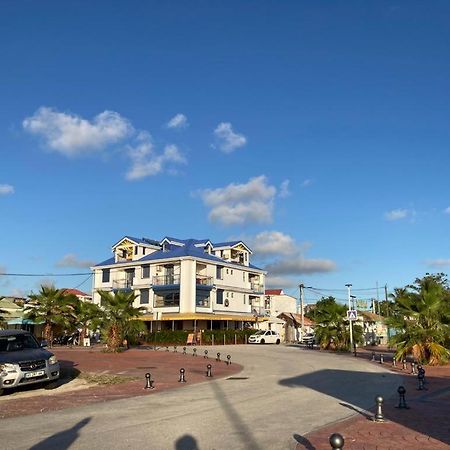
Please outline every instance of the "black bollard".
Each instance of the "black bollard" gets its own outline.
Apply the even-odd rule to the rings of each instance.
[[[332,449],[337,450],[342,450],[345,442],[343,436],[337,433],[335,433],[330,436],[329,441]]]
[[[170,347],[166,346],[166,352],[169,352],[169,348]]]
[[[184,383],[186,382],[185,375],[185,370],[186,369],[182,368],[180,370],[180,375],[179,382]]]
[[[394,355],[393,360],[392,364],[394,368],[395,366],[396,368],[396,359]]]
[[[376,356],[374,351],[372,351],[372,357],[371,361],[375,361],[376,360]]]
[[[218,361],[219,363],[220,359],[220,352],[218,352],[217,355],[216,361]]]
[[[227,355],[227,365],[230,365],[231,363],[231,355]]]
[[[145,389],[154,389],[153,382],[153,380],[151,380],[151,375],[150,373],[146,373],[145,376],[146,380],[146,384],[144,388]]]
[[[407,369],[407,362],[405,358],[402,362],[402,369],[405,370]]]
[[[193,357],[196,357],[197,355],[197,349],[195,348],[193,348]]]
[[[413,362],[415,361],[411,362],[411,374],[414,375],[416,374],[415,366],[415,362]]]
[[[374,417],[374,421],[377,422],[383,422],[385,421],[384,418],[382,411],[383,397],[379,396],[377,396],[375,397],[376,407],[376,413]]]
[[[186,347],[183,347],[183,355],[186,355]]]
[[[379,363],[382,364],[384,363],[384,355],[382,354],[380,354],[380,359]]]
[[[418,374],[418,390],[425,390],[424,383],[424,375],[423,368]]]
[[[405,398],[406,389],[402,386],[400,386],[397,391],[399,395],[399,405],[396,407],[399,409],[409,409],[409,408],[406,403]]]
[[[205,350],[204,353],[204,358],[207,359],[208,359],[208,350]]]
[[[177,353],[177,346],[174,346],[174,353]]]
[[[418,373],[422,372],[423,374],[423,383],[426,384],[427,384],[427,381],[425,375],[425,368],[424,370],[422,366],[421,365],[419,369],[418,367]]]
[[[212,367],[211,364],[208,364],[207,367],[206,377],[212,377],[212,369],[211,371]]]

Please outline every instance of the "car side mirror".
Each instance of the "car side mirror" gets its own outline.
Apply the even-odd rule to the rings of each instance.
[[[48,347],[48,342],[46,340],[42,340],[44,341],[41,341],[40,346],[41,348],[45,348]]]

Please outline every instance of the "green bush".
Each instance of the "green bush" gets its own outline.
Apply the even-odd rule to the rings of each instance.
[[[214,345],[224,345],[224,335],[226,345],[235,344],[242,344],[246,343],[246,336],[253,334],[255,330],[248,330],[205,330],[202,334],[202,345],[212,345],[214,335]],[[145,338],[146,343],[150,345],[156,344],[173,345],[186,345],[188,334],[193,333],[188,331],[173,330],[162,330],[160,331],[148,333]]]

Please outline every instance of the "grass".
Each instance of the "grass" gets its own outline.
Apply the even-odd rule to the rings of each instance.
[[[104,385],[114,385],[137,380],[137,378],[135,377],[119,375],[101,374],[91,373],[85,372],[81,372],[78,377],[78,378],[82,379],[91,384]]]

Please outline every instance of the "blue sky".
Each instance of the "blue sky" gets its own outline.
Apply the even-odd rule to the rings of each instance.
[[[270,284],[294,294],[299,281],[311,286],[342,289],[349,281],[356,288],[401,286],[426,273],[450,270],[450,180],[448,173],[450,158],[450,35],[448,2],[383,1],[375,2],[238,1],[102,2],[59,2],[3,1],[0,10],[0,153],[0,195],[1,235],[0,272],[50,274],[86,272],[86,265],[109,258],[111,245],[125,234],[160,239],[165,236],[208,238],[215,242],[242,237],[254,249],[254,262],[270,270]],[[1,294],[26,293],[51,279],[60,287],[75,287],[87,277],[1,277]],[[89,280],[79,288],[89,290]],[[373,290],[360,295],[376,295]]]

